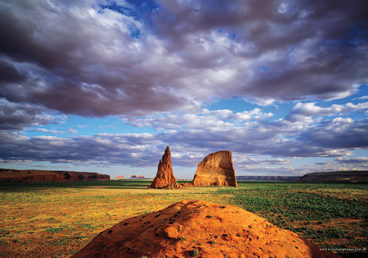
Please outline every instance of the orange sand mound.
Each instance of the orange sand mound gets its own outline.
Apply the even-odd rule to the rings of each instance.
[[[268,222],[263,218],[237,207],[201,201],[183,201],[174,204],[160,211],[147,214],[127,219],[109,229],[102,232],[85,247],[73,257],[187,257],[204,257],[272,257],[339,257],[331,253],[323,252],[315,245],[303,239],[293,232],[281,229]]]

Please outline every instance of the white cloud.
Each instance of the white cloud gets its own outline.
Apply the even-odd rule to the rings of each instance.
[[[368,157],[357,157],[353,158],[337,158],[336,161],[338,161],[340,163],[354,163],[358,164],[363,163],[366,165],[364,166],[368,166]]]
[[[29,129],[29,131],[37,131],[42,132],[55,134],[62,133],[61,131],[53,130],[42,128],[32,128],[34,129]]]
[[[10,102],[3,98],[0,98],[0,130],[17,130],[25,128],[23,127],[36,126],[40,126],[51,123],[62,123],[66,119],[65,115],[58,114],[55,112],[51,112],[43,107],[38,105],[34,105],[22,103],[18,103]]]
[[[255,155],[254,159],[244,157],[244,166],[254,162],[262,163],[266,169],[287,164],[287,157],[342,157],[350,154],[352,150],[367,148],[367,121],[344,117],[351,112],[368,112],[368,103],[331,105],[327,107],[317,104],[318,99],[328,100],[345,97],[355,92],[360,85],[368,81],[367,69],[362,65],[368,61],[364,33],[355,33],[364,30],[364,0],[354,0],[349,6],[341,1],[272,1],[264,8],[256,1],[222,1],[218,2],[198,1],[159,1],[155,10],[142,10],[143,6],[133,1],[78,1],[71,5],[63,1],[44,0],[36,1],[19,0],[0,3],[0,129],[5,129],[1,133],[0,157],[8,161],[21,159],[38,161],[67,162],[125,163],[134,166],[146,166],[157,163],[166,144],[175,145],[177,163],[187,166],[207,153],[221,149],[229,149],[240,155]],[[151,127],[158,134],[136,134],[79,136],[63,138],[53,137],[27,137],[13,131],[33,126],[40,132],[57,134],[59,132],[42,128],[46,124],[65,120],[65,113],[91,117],[118,115],[129,125]],[[210,110],[201,108],[215,99],[238,98],[264,105],[285,101],[299,101],[287,117],[272,122],[273,114],[259,108],[238,112],[227,110]],[[64,133],[78,133],[72,127]]]
[[[349,6],[326,2],[306,5],[303,1],[275,1],[266,8],[260,8],[254,1],[242,1],[214,3],[205,2],[184,4],[174,1],[158,1],[158,8],[141,13],[141,5],[130,2],[88,1],[83,1],[71,6],[63,2],[49,1],[30,2],[21,1],[1,3],[1,38],[8,39],[1,42],[1,57],[7,60],[0,68],[6,70],[9,75],[0,88],[0,94],[9,101],[41,105],[68,114],[77,114],[85,116],[132,115],[194,109],[215,98],[228,98],[235,96],[267,105],[280,100],[299,100],[307,98],[331,99],[349,95],[360,85],[368,80],[366,69],[361,64],[368,58],[362,36],[351,32],[351,28],[360,27],[359,18],[361,1],[357,1]],[[334,17],[334,22],[330,23],[330,17]],[[346,41],[355,43],[346,45]]]
[[[359,111],[368,112],[368,103],[362,103],[356,104],[348,103],[341,105],[334,104],[328,107],[321,107],[317,106],[315,102],[302,103],[300,102],[293,107],[292,111],[288,115],[286,119],[293,121],[297,121],[305,119],[309,117],[310,118],[317,116],[330,116],[342,114],[351,112],[355,111]]]
[[[226,109],[224,110],[214,110],[202,109],[201,112],[195,113],[171,113],[152,115],[144,117],[127,117],[129,118],[122,117],[122,120],[132,125],[140,127],[148,126],[159,130],[178,129],[192,130],[195,129],[204,129],[220,131],[221,130],[228,130],[242,125],[247,122],[267,119],[274,115],[270,112],[264,113],[258,108],[249,111],[235,112]]]
[[[368,157],[340,157],[335,159],[336,163],[337,162],[339,168],[343,170],[367,170],[368,168]]]
[[[256,108],[250,111],[245,111],[236,113],[235,115],[237,119],[237,120],[242,121],[259,120],[269,118],[270,118],[274,115],[270,112],[266,113],[264,113],[258,108]]]

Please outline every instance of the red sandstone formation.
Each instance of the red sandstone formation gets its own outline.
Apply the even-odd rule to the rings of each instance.
[[[231,151],[217,151],[219,152],[212,153],[205,157],[205,159],[199,163],[195,176],[191,185],[198,186],[237,186],[237,182],[233,166],[232,157]]]
[[[124,176],[123,175],[119,175],[115,178],[120,179],[124,179]]]
[[[315,245],[303,239],[293,232],[279,228],[260,217],[252,213],[237,207],[201,201],[183,201],[174,204],[163,210],[127,219],[112,227],[102,232],[73,257],[77,258],[88,257],[122,257],[128,258],[135,257],[188,257],[192,256],[203,257],[292,257],[298,258],[321,257],[339,257],[331,253],[323,251]]]
[[[158,168],[156,176],[150,186],[150,188],[179,188],[181,187],[178,183],[177,185],[176,179],[174,176],[171,163],[171,155],[169,146],[167,146],[161,160],[159,161]]]
[[[103,181],[110,180],[110,176],[108,175],[96,173],[84,172],[59,171],[34,170],[26,170],[4,169],[0,169],[0,182],[57,182],[94,181],[98,180],[99,181]]]

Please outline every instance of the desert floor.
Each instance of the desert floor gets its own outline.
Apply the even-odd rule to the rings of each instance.
[[[67,257],[75,253],[88,243],[101,231],[127,218],[162,209],[177,201],[195,199],[235,205],[264,217],[277,226],[293,231],[324,248],[332,249],[345,257],[353,253],[362,257],[367,254],[368,244],[368,184],[303,183],[291,182],[261,182],[241,181],[238,188],[224,187],[195,187],[176,190],[167,190],[147,189],[151,181],[120,180],[122,181],[65,183],[46,183],[0,184],[0,257]]]

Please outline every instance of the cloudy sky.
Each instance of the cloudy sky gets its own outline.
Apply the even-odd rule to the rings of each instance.
[[[293,0],[221,1],[159,0],[155,1],[109,0],[60,1],[52,0],[15,0],[0,2],[0,168],[94,171],[107,173],[113,176],[138,174],[153,177],[166,145],[170,145],[175,175],[179,178],[193,178],[197,164],[208,154],[218,150],[232,150],[236,175],[300,175],[308,172],[353,169],[368,169],[368,7],[367,0]]]

